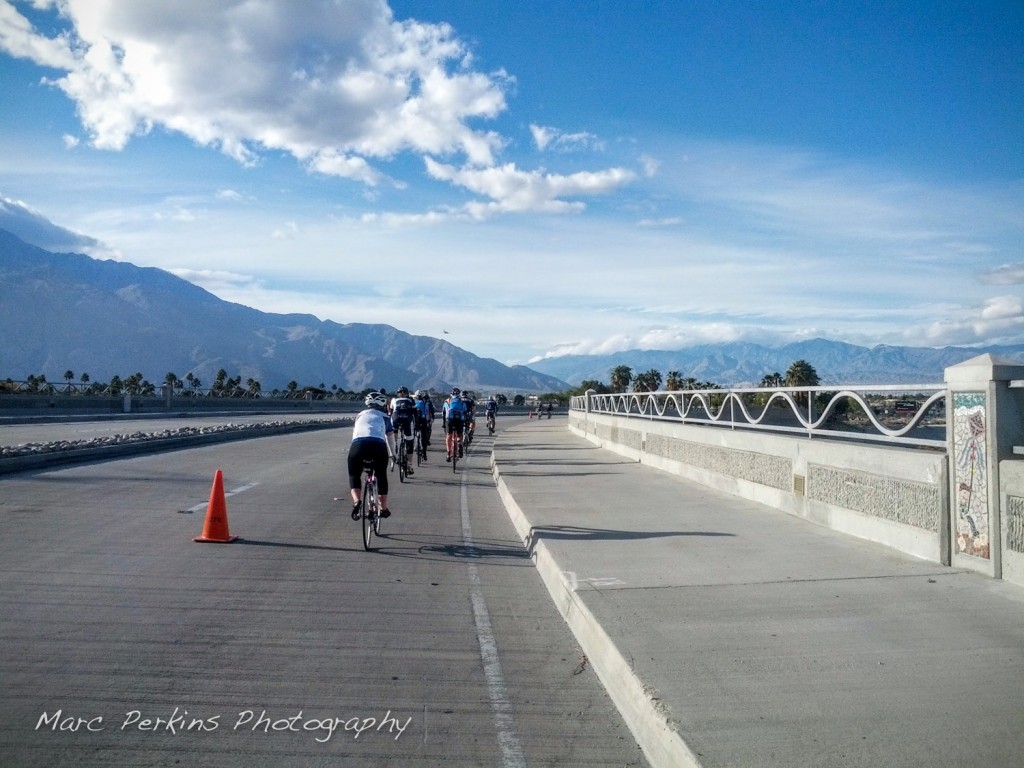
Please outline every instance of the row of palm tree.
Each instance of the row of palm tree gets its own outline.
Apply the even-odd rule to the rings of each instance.
[[[669,371],[663,378],[660,372],[653,368],[636,374],[629,366],[619,365],[610,371],[610,386],[605,388],[613,392],[625,392],[631,390],[635,392],[678,391],[721,389],[718,383],[699,380],[695,377],[682,375],[678,370]],[[808,362],[802,359],[792,362],[784,376],[778,372],[764,374],[758,386],[766,388],[817,386],[821,383],[815,368]],[[599,382],[584,382],[583,385],[595,384],[602,386]],[[600,391],[599,387],[589,387]]]
[[[0,392],[39,394],[111,395],[116,396],[127,395],[149,397],[159,395],[163,387],[170,387],[176,395],[190,397],[208,396],[219,397],[259,397],[263,395],[263,389],[260,381],[252,377],[247,378],[243,384],[241,376],[230,377],[225,369],[218,370],[211,385],[205,388],[203,382],[191,371],[182,379],[174,372],[168,372],[159,385],[152,383],[139,372],[123,377],[116,375],[107,382],[93,381],[89,373],[82,373],[76,377],[76,373],[69,369],[64,372],[65,385],[58,385],[48,381],[44,374],[31,374],[22,382],[16,382],[10,378],[0,381]],[[318,386],[302,386],[293,379],[281,390],[275,389],[270,393],[273,397],[300,398],[310,394],[317,398],[350,399],[362,399],[369,389],[358,392],[351,392],[333,385],[328,389],[323,382]]]

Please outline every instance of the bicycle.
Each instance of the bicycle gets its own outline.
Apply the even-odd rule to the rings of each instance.
[[[492,413],[486,413],[486,423],[489,434],[493,435],[495,430],[495,415]]]
[[[398,467],[400,482],[404,483],[409,474],[410,467],[409,462],[409,455],[407,450],[406,439],[403,435],[399,435],[396,447],[396,462]]]
[[[451,433],[453,438],[452,444],[453,448],[451,458],[451,462],[453,469],[453,473],[456,472],[457,463],[463,451],[462,435],[459,430],[456,430]]]
[[[421,466],[426,457],[426,452],[423,444],[421,431],[417,426],[415,433],[415,439],[414,446],[417,462],[417,466]]]
[[[370,542],[373,535],[380,536],[381,519],[380,514],[381,509],[379,495],[378,483],[372,463],[365,461],[361,505],[362,532],[364,548],[367,552],[371,550]]]

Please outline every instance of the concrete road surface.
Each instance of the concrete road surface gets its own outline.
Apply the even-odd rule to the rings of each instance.
[[[351,432],[338,428],[0,476],[0,766],[509,766],[645,766],[645,759],[548,595],[498,497],[488,466],[491,439],[483,434],[455,475],[436,449],[408,484],[391,475],[393,515],[377,552],[365,553],[348,505],[331,499],[347,494],[343,466]],[[214,474],[223,471],[231,544],[193,543],[203,527]]]

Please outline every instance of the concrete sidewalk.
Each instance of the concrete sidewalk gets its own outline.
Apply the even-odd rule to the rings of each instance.
[[[491,461],[500,495],[563,616],[655,768],[689,766],[773,766],[819,768],[838,766],[1015,767],[1024,766],[1024,590],[1000,581],[908,557],[630,461],[570,433],[564,418],[520,424],[498,433]]]

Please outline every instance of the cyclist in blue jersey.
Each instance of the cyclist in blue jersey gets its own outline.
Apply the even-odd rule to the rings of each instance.
[[[391,401],[388,411],[391,417],[395,433],[395,451],[405,450],[409,460],[407,471],[409,475],[415,474],[412,466],[414,449],[413,432],[416,421],[416,402],[409,394],[409,389],[403,386],[397,390],[396,397]],[[404,447],[400,444],[404,442]]]
[[[497,401],[492,394],[485,403],[485,418],[488,429],[492,432],[494,431],[496,424],[496,414],[498,407]]]
[[[465,424],[465,443],[467,446],[472,442],[475,432],[475,411],[476,403],[472,392],[467,391],[463,393],[463,401],[466,407]]]
[[[417,427],[421,434],[421,440],[425,461],[426,455],[426,451],[429,447],[433,421],[435,416],[434,407],[429,397],[429,394],[421,390],[417,390],[413,396],[416,402],[417,416]]]
[[[466,413],[466,407],[461,397],[461,390],[456,387],[451,390],[451,396],[445,401],[442,407],[442,421],[446,431],[447,461],[451,462],[456,443],[456,435],[461,436],[464,426],[464,421]],[[459,459],[464,454],[460,439],[458,443]]]
[[[369,392],[364,401],[366,408],[357,415],[353,428],[353,436],[347,460],[351,497],[353,501],[352,520],[359,520],[361,512],[362,482],[361,477],[365,462],[371,462],[377,478],[381,508],[380,517],[387,518],[391,514],[387,502],[388,487],[387,468],[391,452],[389,440],[394,430],[391,421],[385,412],[387,401],[385,395],[377,392]]]

